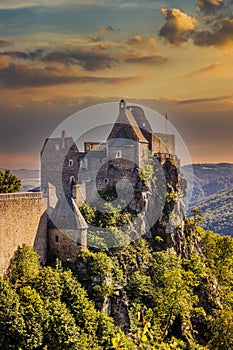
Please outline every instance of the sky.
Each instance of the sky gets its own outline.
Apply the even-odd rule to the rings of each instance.
[[[169,120],[181,135],[190,152],[192,162],[210,163],[233,162],[232,148],[233,108],[233,0],[170,0],[165,2],[157,0],[58,0],[46,1],[42,0],[0,0],[0,168],[16,169],[20,168],[39,169],[39,154],[44,141],[66,118],[83,108],[97,104],[118,101],[123,98],[127,101],[154,109],[163,115],[167,114]]]

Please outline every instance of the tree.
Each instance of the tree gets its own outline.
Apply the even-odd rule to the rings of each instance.
[[[223,349],[232,349],[233,347],[233,312],[230,310],[219,310],[215,312],[214,316],[211,321],[210,325],[211,333],[211,339],[210,343],[211,347],[210,348],[214,350],[215,348],[216,350]]]
[[[12,193],[17,192],[20,190],[21,186],[21,182],[15,175],[11,174],[9,170],[5,170],[5,172],[4,173],[0,171],[0,193]]]
[[[35,289],[34,289],[29,286],[25,286],[19,290],[20,302],[20,306],[19,311],[24,320],[24,331],[21,337],[21,341],[16,345],[21,345],[18,347],[27,350],[37,349],[43,345],[43,323],[47,323],[46,322],[48,318],[48,313],[44,306],[44,303],[42,299]]]
[[[18,349],[15,344],[19,344],[22,340],[25,328],[24,320],[21,313],[20,306],[20,302],[19,297],[15,290],[11,288],[9,281],[0,276],[0,349]]]
[[[40,269],[39,257],[32,247],[23,244],[22,247],[19,247],[16,252],[10,267],[10,277],[11,283],[18,287],[25,284],[29,283],[30,284],[32,282],[38,277]]]
[[[87,339],[86,335],[82,333],[81,329],[75,324],[75,320],[73,316],[67,307],[65,303],[62,303],[59,299],[50,301],[49,298],[46,302],[46,308],[48,312],[49,316],[44,327],[44,342],[45,348],[49,350],[67,350],[86,349],[90,349]]]
[[[62,287],[61,274],[56,267],[56,270],[49,266],[47,266],[42,269],[40,273],[35,282],[35,288],[42,298],[44,300],[48,299],[53,300],[59,299],[61,297],[62,293]]]

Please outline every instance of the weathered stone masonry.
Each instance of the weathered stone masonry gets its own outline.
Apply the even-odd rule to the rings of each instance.
[[[45,212],[46,210],[46,202],[41,193],[16,193],[12,194],[0,194],[0,271],[0,275],[6,274],[10,261],[18,247],[24,244],[34,247],[37,252],[40,256],[42,263],[45,263],[47,251],[47,217]]]

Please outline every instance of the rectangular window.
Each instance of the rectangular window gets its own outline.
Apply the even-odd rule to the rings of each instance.
[[[121,151],[117,151],[116,156],[116,158],[121,158]]]
[[[72,167],[73,165],[73,160],[71,159],[69,159],[69,167]]]

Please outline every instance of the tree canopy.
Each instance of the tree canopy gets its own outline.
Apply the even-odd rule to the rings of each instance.
[[[54,265],[41,267],[37,256],[32,247],[24,245],[18,249],[12,261],[9,276],[0,279],[0,346],[4,349],[66,350],[79,349],[112,350],[116,349],[135,350],[139,349],[150,350],[169,350],[173,349],[194,350],[213,350],[232,349],[233,321],[233,241],[231,237],[222,236],[195,226],[196,220],[190,219],[190,227],[194,230],[193,234],[197,235],[202,254],[189,248],[189,256],[183,259],[173,252],[162,250],[142,238],[119,249],[107,249],[103,252],[97,249],[83,251],[78,255],[76,264],[71,269],[64,266],[58,260]],[[123,315],[128,317],[128,327],[124,325]]]
[[[20,190],[21,186],[21,182],[15,175],[11,174],[9,170],[6,170],[3,172],[0,171],[0,193],[12,193],[17,192]]]

